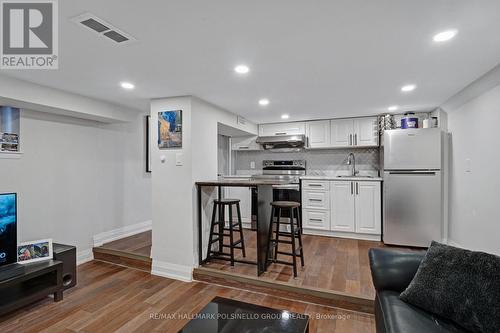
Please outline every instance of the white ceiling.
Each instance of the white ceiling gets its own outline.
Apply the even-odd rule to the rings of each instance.
[[[60,21],[60,70],[1,71],[6,75],[144,110],[149,108],[148,99],[153,98],[192,94],[257,122],[279,121],[281,113],[289,113],[291,120],[379,114],[392,104],[402,105],[406,109],[424,110],[436,107],[500,62],[500,0],[438,0],[324,0],[320,1],[288,0],[197,0],[139,1],[126,0],[88,0],[84,1],[59,1]],[[73,23],[70,18],[89,11],[138,39],[135,43],[119,46]],[[438,45],[432,41],[433,34],[451,28],[459,29],[457,37],[449,42]],[[246,77],[237,77],[232,68],[239,63],[246,63],[252,70]],[[400,86],[413,82],[419,86],[413,93],[400,93]],[[135,83],[136,89],[130,92],[120,89],[119,82],[124,80]],[[257,102],[262,97],[270,98],[271,104],[263,109]]]

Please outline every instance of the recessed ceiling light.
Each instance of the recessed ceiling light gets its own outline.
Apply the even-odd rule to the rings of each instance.
[[[447,30],[434,35],[433,40],[436,42],[442,42],[447,41],[455,37],[458,31],[456,30]]]
[[[388,106],[388,111],[394,111],[398,110],[398,106],[390,106],[389,108]]]
[[[239,74],[247,74],[249,71],[250,70],[248,66],[244,65],[237,65],[234,69],[235,72]]]
[[[120,84],[123,89],[131,90],[135,88],[135,85],[129,82],[121,82]]]
[[[270,102],[269,100],[264,98],[265,99],[261,99],[258,101],[259,105],[263,106],[267,106]]]
[[[287,114],[283,114],[282,116],[281,114],[281,119],[289,119],[289,115]]]
[[[404,92],[410,92],[416,89],[416,85],[414,84],[408,84],[410,85],[406,85],[401,88],[401,91]]]

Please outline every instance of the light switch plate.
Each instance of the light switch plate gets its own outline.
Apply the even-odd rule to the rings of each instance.
[[[470,173],[472,172],[472,165],[470,157],[469,159],[468,157],[465,161],[465,172]]]
[[[176,166],[182,166],[183,164],[183,153],[176,153]]]

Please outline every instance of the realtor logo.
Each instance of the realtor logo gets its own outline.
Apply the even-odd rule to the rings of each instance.
[[[2,22],[1,27],[1,59],[0,68],[5,69],[58,69],[58,41],[57,0],[34,0],[30,1],[14,0],[0,0],[0,5]]]

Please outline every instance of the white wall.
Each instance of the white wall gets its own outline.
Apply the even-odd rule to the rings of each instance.
[[[126,107],[68,92],[5,76],[0,75],[0,105],[7,105],[25,109],[30,109],[68,116],[108,123],[132,121],[139,111]]]
[[[218,122],[253,134],[257,134],[257,126],[249,121],[244,125],[238,124],[236,115],[193,97],[186,96],[151,100],[151,118],[154,145],[152,151],[153,179],[153,241],[152,252],[153,262],[152,273],[158,275],[184,280],[191,280],[192,269],[197,263],[197,235],[196,212],[195,181],[216,179],[218,165],[217,154],[218,146],[217,141],[218,129]],[[158,119],[158,111],[183,110],[183,149],[168,149],[160,150],[156,145],[158,133],[156,126]],[[182,153],[183,166],[176,166],[176,156]],[[161,156],[165,156],[165,163],[161,162]]]
[[[450,188],[450,212],[449,237],[451,243],[472,249],[480,250],[500,255],[500,212],[499,208],[500,200],[500,152],[498,146],[499,142],[500,106],[500,86],[496,86],[483,94],[454,109],[445,109],[448,113],[448,128],[452,134]]]
[[[98,233],[145,221],[151,220],[151,182],[150,175],[145,173],[144,158],[144,115],[136,115],[132,122],[110,125],[52,114],[22,110],[21,121],[21,146],[24,154],[18,159],[8,159],[0,158],[0,192],[18,192],[19,219],[18,226],[18,240],[22,241],[53,237],[54,241],[76,245],[81,255],[92,248],[93,242],[92,237]]]

